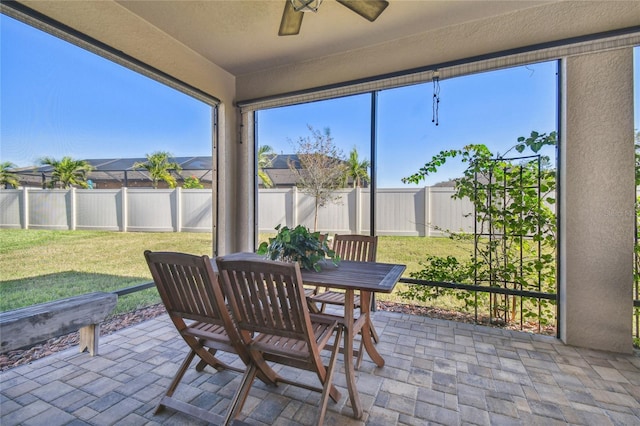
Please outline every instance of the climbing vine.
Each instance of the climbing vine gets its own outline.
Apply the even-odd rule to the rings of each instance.
[[[462,301],[465,309],[487,308],[492,321],[510,323],[520,317],[521,322],[537,322],[544,325],[555,319],[555,302],[544,298],[526,297],[487,291],[487,287],[539,293],[555,293],[556,281],[556,217],[554,208],[556,183],[555,170],[549,163],[549,159],[538,154],[543,147],[557,145],[556,131],[548,134],[533,131],[529,137],[520,137],[515,145],[503,155],[496,156],[484,145],[467,145],[463,149],[443,151],[436,155],[416,173],[404,179],[404,183],[418,183],[437,171],[450,160],[457,158],[468,165],[461,178],[455,180],[455,193],[452,198],[470,200],[474,208],[475,230],[473,234],[447,231],[452,239],[473,239],[474,251],[466,261],[452,257],[429,256],[420,264],[424,269],[411,274],[412,278],[431,282],[469,284],[477,287],[479,291],[463,291],[431,285],[412,285],[400,295],[411,300],[430,300],[446,295],[452,295]],[[519,155],[531,150],[532,155],[508,158],[507,154],[515,150]]]

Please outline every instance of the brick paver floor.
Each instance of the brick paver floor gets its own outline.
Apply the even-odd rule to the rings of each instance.
[[[587,350],[564,345],[553,338],[402,314],[380,311],[375,313],[374,321],[381,338],[378,348],[387,364],[379,369],[366,357],[356,375],[364,413],[361,420],[353,419],[346,389],[341,360],[334,380],[343,395],[338,403],[329,402],[326,420],[327,425],[423,425],[427,424],[530,425],[574,424],[579,425],[640,425],[640,357]],[[199,425],[200,421],[169,410],[154,416],[154,408],[188,350],[165,315],[101,338],[100,355],[92,357],[73,348],[0,374],[0,422],[1,426],[22,425]],[[319,394],[290,386],[268,387],[257,380],[243,409],[241,419],[252,425],[282,425],[311,424],[316,413]],[[208,410],[224,414],[240,380],[240,374],[226,371],[216,372],[209,368],[199,374],[192,365],[175,395]],[[224,353],[224,360],[237,363],[234,356]]]

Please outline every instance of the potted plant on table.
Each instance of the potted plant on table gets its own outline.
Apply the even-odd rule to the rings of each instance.
[[[266,255],[269,259],[292,262],[298,262],[302,269],[321,271],[321,262],[328,258],[337,266],[340,259],[333,250],[329,249],[326,239],[322,238],[320,232],[311,232],[306,227],[299,225],[292,229],[286,226],[277,225],[275,229],[278,231],[275,237],[269,239],[269,243],[265,242],[261,243],[257,251],[258,254]]]

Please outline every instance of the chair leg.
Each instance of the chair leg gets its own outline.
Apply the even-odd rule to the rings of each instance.
[[[373,339],[376,344],[379,343],[379,338],[376,330],[372,323],[371,324],[370,328],[371,334]]]
[[[254,363],[252,362],[245,371],[240,384],[228,409],[227,415],[225,418],[224,425],[229,425],[237,416],[241,411],[257,373],[258,369]]]
[[[369,311],[367,320],[371,337],[375,344],[379,344],[379,338],[376,330],[371,320],[371,311]],[[361,329],[360,331],[361,339],[356,361],[355,366],[356,370],[360,368],[362,361],[364,347],[363,343],[364,337]]]
[[[196,371],[201,372],[202,372],[207,365],[211,365],[210,363],[206,361],[201,358],[197,365],[196,366]],[[216,350],[209,348],[208,351],[213,357],[217,360],[215,357]],[[216,363],[216,365],[212,365],[212,367],[214,367],[217,371],[219,368],[220,364]]]
[[[335,344],[332,353],[325,377],[325,380],[323,386],[323,390],[320,403],[320,408],[318,421],[317,423],[319,426],[323,424],[329,397],[331,392],[335,367],[337,356],[339,352],[339,344]],[[342,334],[342,326],[338,326],[336,334],[336,342],[339,342]]]
[[[170,398],[175,391],[179,383],[188,369],[196,354],[196,352],[192,349],[186,357],[182,363],[176,374],[173,379],[164,397],[162,398],[155,411],[155,415],[156,414],[162,411],[164,407],[163,400],[165,398]]]
[[[218,371],[229,370],[243,373],[245,369],[234,367],[225,363],[216,357],[214,355],[218,352],[214,349],[203,347],[203,341],[195,339],[191,337],[183,336],[184,339],[191,348],[201,358],[196,367],[197,372],[203,371],[206,366],[209,365]]]
[[[358,370],[360,369],[363,357],[364,346],[363,343],[363,338],[361,334],[358,352],[356,359],[355,365],[355,369]]]
[[[316,314],[321,312],[315,303],[309,300],[307,300],[307,303],[309,310],[310,313],[316,313]]]

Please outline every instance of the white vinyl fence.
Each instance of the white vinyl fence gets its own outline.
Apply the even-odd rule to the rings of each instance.
[[[153,189],[147,188],[46,190],[29,188],[14,190],[0,189],[0,228],[161,232],[212,232],[212,190]],[[443,235],[440,229],[473,232],[472,204],[467,200],[452,200],[453,188],[439,187],[424,187],[413,189],[378,189],[376,218],[378,235],[428,236]],[[279,224],[291,226],[302,224],[312,229],[314,220],[314,198],[293,188],[281,189],[260,189],[259,194],[258,232],[275,232],[274,228]],[[370,190],[358,188],[337,191],[338,200],[319,209],[318,231],[332,233],[370,233]]]
[[[135,231],[150,232],[211,232],[213,223],[212,208],[212,193],[210,189],[134,189],[130,188],[112,189],[80,189],[60,190],[23,188],[19,190],[0,190],[0,228],[9,228],[71,230]]]
[[[454,189],[449,187],[425,187],[413,189],[377,189],[376,235],[424,236],[443,236],[442,230],[473,232],[473,206],[469,200],[452,200]],[[285,189],[261,189],[259,193],[259,232],[275,232],[273,228],[279,224],[290,226],[301,224],[313,229],[314,221],[314,198],[299,191],[294,187]],[[336,191],[338,200],[319,209],[318,218],[318,230],[322,232],[335,233],[359,233],[368,234],[370,229],[370,189],[355,188]]]

